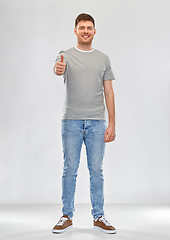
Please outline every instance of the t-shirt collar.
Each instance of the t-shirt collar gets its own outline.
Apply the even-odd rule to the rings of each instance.
[[[81,52],[93,52],[94,50],[94,49],[87,51],[86,51],[79,49],[75,46],[76,49]]]

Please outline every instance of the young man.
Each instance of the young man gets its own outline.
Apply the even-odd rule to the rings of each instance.
[[[62,139],[64,158],[64,164],[62,180],[62,199],[63,207],[62,209],[63,215],[53,229],[53,233],[60,233],[72,226],[72,219],[74,210],[74,197],[75,193],[77,172],[79,165],[81,148],[83,141],[86,147],[87,160],[90,177],[90,193],[92,208],[92,213],[94,221],[94,227],[99,229],[107,233],[116,233],[116,229],[109,223],[104,214],[103,205],[104,205],[103,188],[103,181],[102,166],[105,147],[105,143],[115,140],[115,113],[114,94],[111,81],[115,78],[113,74],[108,56],[95,49],[92,48],[92,41],[96,33],[95,26],[95,22],[92,16],[82,13],[76,19],[74,32],[77,37],[77,46],[65,51],[61,51],[57,57],[54,67],[54,73],[59,76],[63,75],[66,86],[66,96],[64,114],[62,121]],[[106,105],[108,110],[109,122],[107,129],[104,113],[103,93],[104,91]]]

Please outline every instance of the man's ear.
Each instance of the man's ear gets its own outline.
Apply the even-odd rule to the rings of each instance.
[[[75,27],[74,30],[75,35],[77,35],[77,29]]]

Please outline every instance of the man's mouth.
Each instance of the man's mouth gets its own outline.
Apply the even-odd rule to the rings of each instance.
[[[88,37],[90,36],[86,35],[81,36],[85,39],[90,38]]]

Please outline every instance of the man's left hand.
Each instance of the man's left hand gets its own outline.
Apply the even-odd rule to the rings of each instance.
[[[106,130],[105,133],[104,141],[106,142],[110,142],[114,141],[116,136],[115,131],[115,126],[113,126],[109,125]]]

